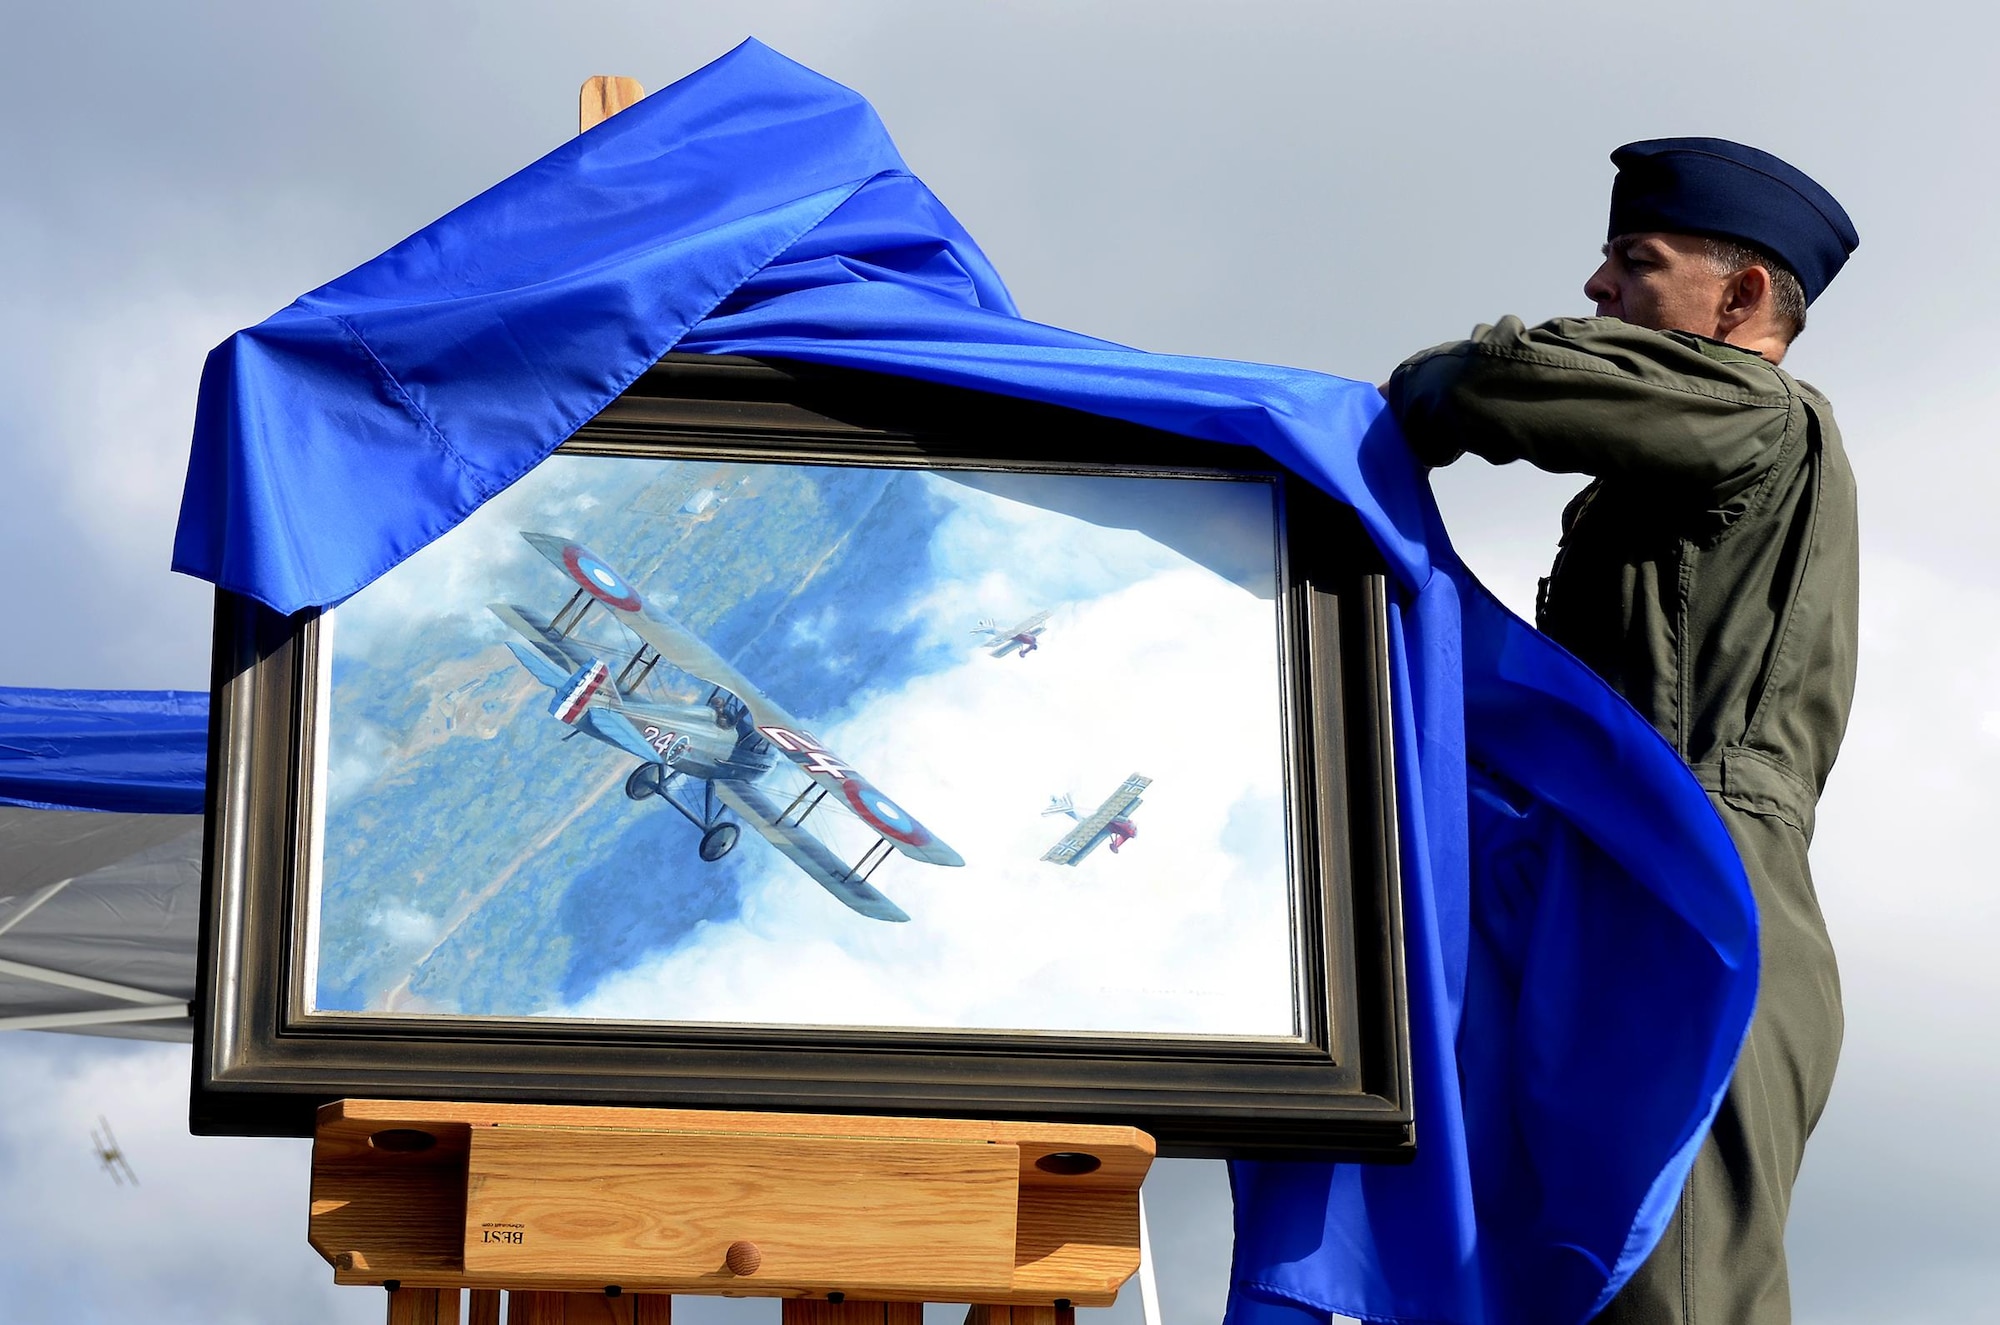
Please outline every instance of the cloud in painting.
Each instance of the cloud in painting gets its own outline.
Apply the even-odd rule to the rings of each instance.
[[[935,639],[961,641],[976,619],[990,618],[1004,628],[1038,611],[1105,594],[1141,575],[1189,565],[1190,556],[1134,530],[1149,522],[1165,535],[1205,533],[1196,549],[1217,552],[1223,573],[1268,598],[1274,565],[1269,536],[1272,489],[1260,483],[1188,481],[1170,485],[1154,480],[1070,476],[973,473],[925,480],[952,508],[932,545],[933,592],[912,599],[904,611]],[[1261,574],[1248,566],[1261,539]],[[1051,511],[1075,517],[1052,521]]]

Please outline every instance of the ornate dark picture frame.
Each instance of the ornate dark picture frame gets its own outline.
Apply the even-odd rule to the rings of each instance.
[[[1392,763],[1385,579],[1352,514],[1250,450],[1202,442],[1044,405],[880,375],[783,362],[670,355],[564,445],[563,454],[733,458],[746,462],[979,471],[1255,476],[1277,485],[1285,575],[1277,594],[1286,824],[1298,1017],[1295,1035],[1233,1036],[591,1021],[523,1017],[435,1018],[316,1011],[308,990],[314,785],[325,760],[318,614],[286,618],[224,591],[217,598],[204,905],[191,1119],[198,1134],[309,1134],[316,1107],[340,1097],[633,1105],[1117,1123],[1144,1127],[1170,1156],[1410,1158],[1413,1136]]]

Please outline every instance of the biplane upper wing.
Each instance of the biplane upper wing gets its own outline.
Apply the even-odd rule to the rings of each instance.
[[[1050,612],[1045,610],[1036,613],[1006,633],[1011,636],[1038,634],[1050,617]]]
[[[879,842],[855,865],[849,865],[809,831],[786,820],[785,812],[755,784],[721,779],[712,784],[718,797],[785,856],[852,910],[876,920],[906,922],[910,916],[868,882],[865,872]]]
[[[1085,857],[1105,836],[1112,822],[1137,808],[1141,800],[1141,794],[1150,784],[1151,778],[1135,773],[1126,779],[1114,793],[1043,855],[1042,861],[1067,865],[1073,864]]]
[[[571,540],[525,531],[523,537],[622,622],[666,663],[732,694],[744,705],[760,734],[821,787],[840,796],[844,807],[904,855],[936,865],[961,866],[963,858],[873,785],[861,773],[826,749],[794,717],[765,695],[708,644],[667,615],[648,607],[635,588],[599,557]]]
[[[650,608],[632,585],[589,550],[569,540],[526,531],[522,537],[606,607],[646,645],[658,652],[663,660],[681,670],[730,692],[743,702],[760,728],[769,725],[790,729],[798,727],[797,720],[757,689],[745,676],[704,641],[666,615]]]

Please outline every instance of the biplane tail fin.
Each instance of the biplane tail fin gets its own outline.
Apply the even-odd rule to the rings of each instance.
[[[619,697],[616,684],[612,679],[608,665],[602,658],[592,658],[569,675],[556,687],[549,708],[550,714],[566,724],[576,725],[586,714],[594,701],[616,703]]]
[[[1062,815],[1069,815],[1074,818],[1074,801],[1072,795],[1066,793],[1061,795],[1051,795],[1050,800],[1050,805],[1042,811],[1043,816]]]

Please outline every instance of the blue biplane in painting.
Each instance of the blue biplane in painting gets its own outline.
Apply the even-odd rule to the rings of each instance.
[[[687,628],[652,606],[606,562],[573,540],[525,531],[522,537],[577,586],[553,618],[509,602],[488,606],[525,641],[507,644],[524,668],[555,693],[548,710],[557,721],[641,760],[626,780],[625,793],[636,802],[659,797],[702,831],[698,853],[704,861],[718,861],[737,844],[739,819],[848,907],[875,920],[906,921],[909,915],[868,882],[871,874],[895,852],[932,865],[961,866],[962,857],[811,735],[801,724]],[[834,813],[863,825],[875,840],[850,864],[806,824],[817,813]],[[658,702],[641,689],[662,663],[710,688],[700,702]],[[602,607],[637,640],[631,651],[612,651],[578,638],[577,628],[593,609]],[[805,776],[796,795],[775,786],[781,763]]]
[[[1044,861],[1062,865],[1074,865],[1090,854],[1098,845],[1108,842],[1114,855],[1139,833],[1130,816],[1142,805],[1141,794],[1152,782],[1149,777],[1134,772],[1088,816],[1078,815],[1070,795],[1051,796],[1051,805],[1043,811],[1044,815],[1066,815],[1078,823],[1040,858]]]

